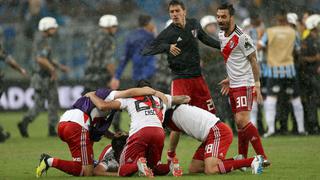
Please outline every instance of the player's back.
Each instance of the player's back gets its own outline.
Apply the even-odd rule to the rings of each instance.
[[[130,136],[141,129],[145,127],[161,127],[162,129],[162,123],[164,119],[164,114],[167,107],[160,98],[159,98],[155,96],[141,96],[137,97],[121,99],[116,99],[121,102],[121,109],[126,109],[128,112],[131,119],[131,121],[129,135]]]
[[[184,104],[182,104],[174,110],[172,117],[172,120],[175,125],[181,130],[187,134],[195,138],[200,141],[204,141],[206,138],[210,130],[219,120],[215,115],[209,112],[198,107]]]

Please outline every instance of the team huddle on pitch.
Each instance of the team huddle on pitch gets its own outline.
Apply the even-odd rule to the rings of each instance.
[[[173,79],[171,83],[171,94],[165,94],[152,88],[151,84],[147,81],[142,80],[138,82],[137,86],[126,90],[114,90],[107,88],[99,88],[80,97],[60,118],[58,125],[58,137],[67,144],[74,160],[63,160],[44,153],[40,158],[40,162],[36,170],[36,176],[40,177],[52,167],[75,176],[131,176],[137,173],[141,176],[149,177],[166,175],[181,176],[185,173],[179,163],[180,156],[176,152],[180,135],[184,134],[202,142],[195,151],[188,169],[188,173],[224,174],[238,169],[244,171],[248,168],[252,168],[252,174],[261,174],[264,168],[271,164],[265,152],[257,129],[250,121],[250,113],[253,102],[262,103],[262,98],[260,87],[260,74],[256,56],[256,48],[251,38],[240,29],[234,22],[234,9],[232,4],[223,4],[218,7],[216,17],[220,28],[219,41],[206,34],[197,20],[186,18],[186,7],[180,0],[170,0],[168,7],[169,14],[172,21],[152,42],[143,48],[141,54],[146,56],[163,53],[167,54],[168,63],[173,75]],[[222,94],[229,95],[230,102],[238,132],[238,155],[231,158],[225,157],[233,140],[233,133],[229,126],[223,122],[215,115],[216,111],[210,92],[201,72],[198,40],[209,46],[220,50],[226,65],[228,77],[220,82]],[[109,129],[114,113],[118,110],[124,110],[128,112],[130,119],[130,128],[129,133],[111,133]],[[98,159],[94,159],[93,144],[106,135],[113,140],[103,149]],[[170,129],[169,144],[167,152],[167,162],[160,162],[166,138],[164,128]],[[256,155],[248,158],[249,143],[251,143]]]

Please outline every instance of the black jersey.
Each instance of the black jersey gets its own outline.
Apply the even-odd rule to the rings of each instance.
[[[173,78],[181,78],[196,77],[201,75],[200,60],[199,50],[198,39],[205,44],[214,48],[220,49],[220,43],[205,33],[201,27],[200,23],[195,19],[186,19],[186,24],[184,29],[177,26],[173,23],[160,33],[156,39],[149,45],[144,48],[142,52],[143,55],[153,55],[161,53],[168,53],[168,58],[169,66],[174,76]],[[170,45],[175,43],[180,50],[181,48],[181,53],[177,56],[173,56],[170,52]]]

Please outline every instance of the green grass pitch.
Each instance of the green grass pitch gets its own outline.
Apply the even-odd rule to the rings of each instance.
[[[263,175],[252,175],[250,169],[246,172],[235,171],[225,175],[216,175],[209,177],[202,174],[196,175],[188,175],[187,170],[193,154],[200,143],[189,137],[185,136],[181,138],[177,151],[177,155],[184,170],[184,176],[180,179],[195,179],[195,180],[212,178],[219,179],[235,179],[239,180],[262,179],[320,179],[320,136],[312,136],[302,137],[292,136],[274,137],[263,140],[263,144],[268,155],[272,163],[271,167],[264,169]],[[24,113],[18,112],[0,112],[0,123],[5,129],[11,133],[11,138],[6,142],[0,145],[0,179],[35,179],[35,168],[38,163],[39,156],[43,151],[53,156],[71,160],[71,156],[69,151],[67,145],[58,138],[51,138],[47,137],[47,113],[42,113],[29,127],[29,132],[30,138],[26,139],[21,138],[18,132],[16,125]],[[48,172],[42,179],[69,179],[73,177],[51,167]],[[111,141],[104,139],[94,145],[95,158],[97,157],[104,146]],[[231,157],[237,153],[237,137],[234,137],[233,142],[229,151],[226,157]],[[127,130],[129,125],[127,114],[123,113],[124,120],[121,125],[123,129]],[[88,177],[85,179],[119,179],[119,177]],[[156,179],[171,179],[175,177],[167,176],[165,177],[156,177]],[[166,146],[163,152],[163,162],[166,159]],[[252,146],[248,154],[253,155]],[[143,179],[135,176],[130,179]],[[168,138],[165,143],[168,144]]]

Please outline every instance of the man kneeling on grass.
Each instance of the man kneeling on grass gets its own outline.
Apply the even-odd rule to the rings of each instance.
[[[92,127],[98,124],[104,124],[105,121],[110,113],[111,108],[107,113],[100,110],[96,107],[89,97],[83,96],[75,102],[72,109],[68,110],[61,116],[58,128],[58,135],[60,139],[68,144],[72,157],[72,161],[68,160],[64,160],[57,158],[53,158],[46,154],[42,154],[40,158],[40,162],[36,170],[36,177],[41,177],[51,166],[66,173],[76,176],[92,176],[94,167],[93,164],[93,145],[94,141],[99,141],[102,135],[96,137]],[[117,98],[122,98],[146,95],[153,95],[157,92],[151,88],[146,87],[144,88],[134,88],[122,91],[113,91],[106,88],[102,88],[92,93],[107,103]]]
[[[131,176],[137,173],[141,176],[153,177],[153,175],[166,175],[170,172],[175,176],[181,176],[182,172],[176,158],[173,163],[163,164],[161,162],[161,157],[164,144],[165,135],[162,126],[166,109],[171,107],[171,104],[178,104],[187,103],[191,100],[189,96],[175,96],[165,95],[157,91],[156,96],[138,96],[130,98],[120,98],[108,103],[103,101],[93,93],[88,94],[91,100],[100,110],[104,111],[110,109],[125,109],[129,114],[131,121],[128,140],[120,157],[120,163],[118,173],[119,176]],[[138,86],[142,87],[146,85],[150,86],[149,82],[140,81]]]
[[[253,174],[262,174],[263,157],[260,154],[252,158],[238,160],[232,159],[225,159],[226,154],[232,142],[233,135],[231,129],[226,124],[222,122],[213,114],[207,111],[191,105],[182,104],[174,107],[166,112],[166,115],[164,125],[172,129],[170,136],[170,143],[168,153],[168,160],[175,158],[176,154],[175,152],[180,136],[180,132],[183,132],[192,137],[202,142],[202,143],[196,151],[191,162],[189,169],[189,173],[197,173],[214,174],[218,173],[223,174],[227,173],[233,170],[251,166]]]

